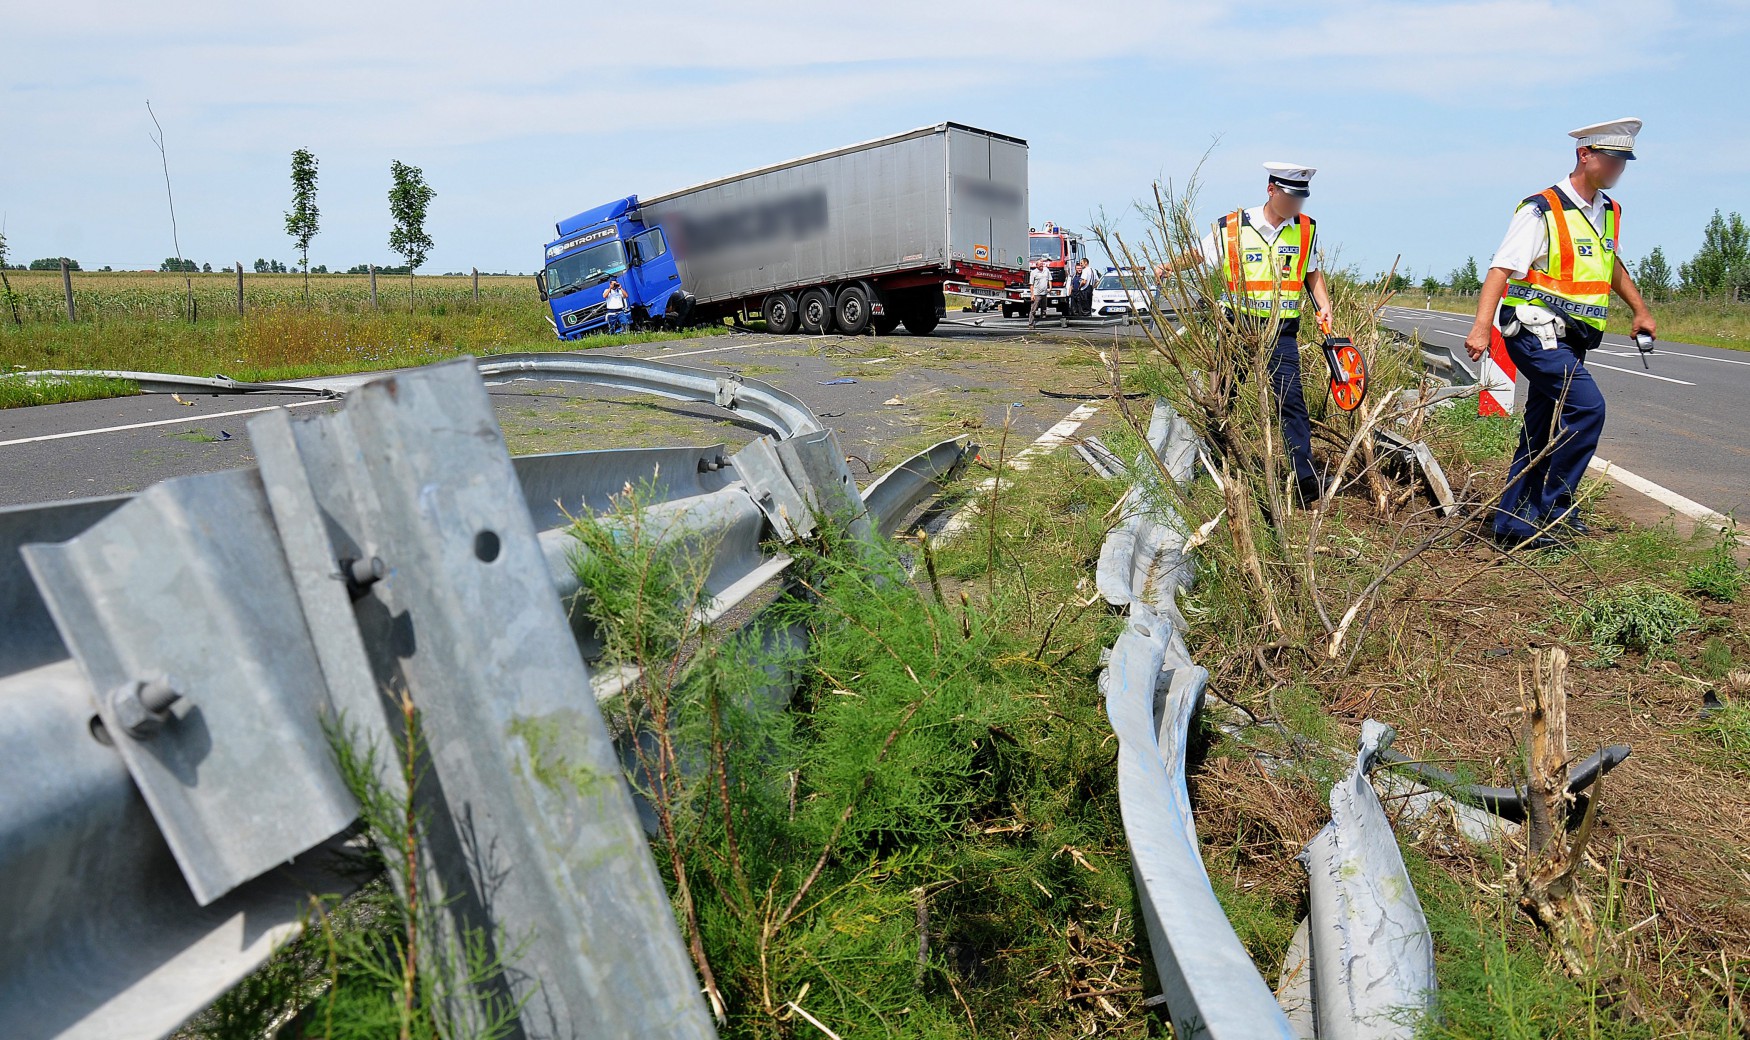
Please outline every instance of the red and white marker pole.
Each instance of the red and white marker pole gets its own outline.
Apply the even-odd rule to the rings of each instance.
[[[1480,385],[1478,414],[1482,416],[1507,416],[1512,414],[1515,404],[1517,368],[1507,353],[1499,328],[1491,326],[1490,350],[1482,359],[1479,381]]]

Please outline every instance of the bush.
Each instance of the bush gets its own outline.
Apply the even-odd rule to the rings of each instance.
[[[1626,649],[1654,655],[1662,653],[1681,635],[1694,629],[1700,622],[1699,612],[1694,605],[1679,595],[1644,582],[1632,582],[1621,587],[1594,594],[1571,619],[1576,634],[1588,637],[1595,652],[1604,660],[1614,660]]]

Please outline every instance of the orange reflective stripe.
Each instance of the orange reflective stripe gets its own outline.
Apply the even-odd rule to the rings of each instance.
[[[1272,281],[1248,281],[1243,284],[1246,291],[1268,291],[1277,290],[1298,292],[1302,289],[1304,283],[1300,280],[1286,280],[1278,282]]]
[[[1570,230],[1563,212],[1562,200],[1555,189],[1551,188],[1541,193],[1552,208],[1546,216],[1546,222],[1553,221],[1555,242],[1557,248],[1553,251],[1558,259],[1559,270],[1547,273],[1552,277],[1560,279],[1571,275],[1574,269],[1574,246]]]
[[[1620,205],[1613,199],[1609,199],[1610,220],[1609,235],[1612,240],[1612,254],[1620,253],[1621,249],[1620,232]]]
[[[1294,287],[1297,291],[1300,287],[1300,281],[1305,279],[1307,268],[1310,261],[1311,243],[1312,235],[1310,218],[1303,214],[1298,216],[1300,257],[1297,273],[1297,280]],[[1283,288],[1288,288],[1285,282]]]
[[[1234,291],[1243,275],[1240,261],[1239,234],[1242,211],[1236,211],[1227,217],[1226,236],[1228,267],[1227,285],[1230,291]]]

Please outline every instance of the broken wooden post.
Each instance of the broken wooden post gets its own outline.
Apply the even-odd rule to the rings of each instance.
[[[240,319],[244,314],[244,296],[243,265],[238,260],[235,264],[236,280],[236,304],[237,312]]]
[[[77,320],[72,286],[71,282],[69,260],[62,256],[59,260],[59,267],[63,282],[65,305],[68,321],[73,322]]]
[[[1565,676],[1567,664],[1566,651],[1558,648],[1533,648],[1533,673],[1529,696],[1521,676],[1521,696],[1526,722],[1528,776],[1525,861],[1518,871],[1520,907],[1548,933],[1568,974],[1579,977],[1591,972],[1597,939],[1591,907],[1574,882],[1595,818],[1602,776],[1588,799],[1583,822],[1570,838],[1566,824],[1575,797],[1569,792],[1570,757],[1567,749]]]

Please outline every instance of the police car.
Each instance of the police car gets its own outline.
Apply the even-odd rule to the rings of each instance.
[[[1152,291],[1144,278],[1134,272],[1111,270],[1102,277],[1095,287],[1091,304],[1093,313],[1100,316],[1122,316],[1148,313]]]

